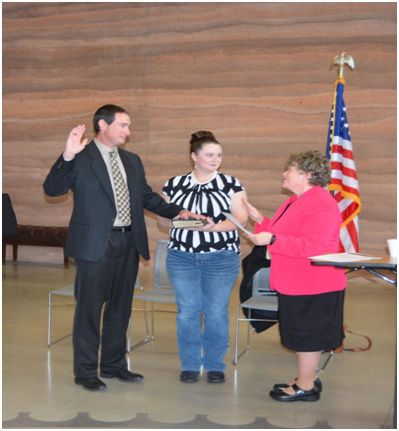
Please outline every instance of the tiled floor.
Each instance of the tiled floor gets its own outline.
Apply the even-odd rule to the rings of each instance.
[[[130,369],[145,374],[144,383],[128,384],[107,379],[108,391],[101,393],[91,393],[74,384],[72,374],[72,349],[70,336],[48,349],[47,344],[47,317],[48,291],[74,282],[74,266],[66,270],[61,266],[20,263],[15,266],[8,262],[3,269],[3,428],[311,428],[392,428],[396,355],[396,288],[376,279],[351,276],[345,302],[345,322],[353,331],[368,335],[373,341],[372,349],[366,352],[345,352],[336,354],[321,377],[324,387],[320,401],[313,403],[279,403],[269,397],[268,392],[274,383],[295,377],[296,370],[295,355],[280,346],[277,326],[252,337],[251,350],[241,358],[237,367],[233,366],[235,325],[234,321],[238,295],[238,283],[232,294],[230,308],[231,345],[226,357],[226,384],[209,385],[203,377],[197,384],[185,384],[178,381],[179,365],[176,343],[174,314],[156,313],[156,340],[128,354]],[[72,306],[55,311],[53,336],[60,336],[70,331],[72,322]],[[144,321],[142,312],[134,311],[133,343],[144,335]],[[344,343],[349,347],[365,345],[365,339],[349,335]],[[141,270],[141,283],[150,287],[152,276],[151,270]],[[244,329],[241,333],[243,344],[245,333]]]

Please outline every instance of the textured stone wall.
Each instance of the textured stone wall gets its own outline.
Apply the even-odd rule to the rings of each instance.
[[[102,104],[111,103],[122,105],[131,113],[134,131],[126,148],[139,154],[146,168],[148,182],[157,192],[167,178],[190,170],[187,142],[191,133],[201,129],[212,130],[223,145],[224,152],[223,171],[239,178],[246,187],[251,201],[269,216],[286,197],[281,190],[281,174],[284,161],[290,152],[308,149],[325,150],[327,133],[336,71],[328,69],[332,58],[344,51],[355,58],[356,69],[345,73],[346,82],[345,97],[360,185],[363,209],[360,215],[360,249],[384,252],[387,238],[396,237],[396,3],[34,3],[3,3],[3,191],[11,194],[19,224],[67,225],[72,207],[72,195],[51,200],[42,192],[42,183],[50,167],[61,152],[70,129],[77,124],[86,123],[90,138],[92,113]],[[20,251],[22,260],[62,261],[60,250],[25,247]],[[152,250],[156,239],[168,235],[157,227],[155,217],[149,214],[147,220]],[[243,253],[250,251],[250,245],[243,238]]]

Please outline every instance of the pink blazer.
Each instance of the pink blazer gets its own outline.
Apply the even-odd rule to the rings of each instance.
[[[342,217],[337,203],[326,190],[318,186],[314,186],[298,198],[296,194],[288,199],[278,210],[272,219],[264,218],[261,224],[255,224],[255,234],[264,231],[275,233],[276,239],[272,245],[267,246],[272,258],[271,262],[270,283],[271,289],[287,295],[310,295],[342,290],[346,287],[346,276],[343,270],[331,267],[319,267],[311,265],[311,261],[308,257],[325,253],[334,253],[338,251],[340,226],[342,222]]]

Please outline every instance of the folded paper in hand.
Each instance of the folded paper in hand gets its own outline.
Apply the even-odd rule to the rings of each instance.
[[[231,221],[239,228],[245,233],[248,235],[251,235],[251,232],[246,229],[242,225],[231,213],[223,212],[222,213],[225,217]]]
[[[201,227],[209,223],[208,222],[207,220],[187,219],[174,219],[176,220],[172,220],[173,227],[176,228],[184,228],[197,227]]]

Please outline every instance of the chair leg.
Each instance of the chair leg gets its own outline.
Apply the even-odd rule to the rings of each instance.
[[[131,323],[129,319],[129,332],[127,346],[127,353],[129,353],[138,348],[151,341],[152,341],[153,338],[149,332],[148,319],[147,314],[146,301],[143,301],[143,310],[146,329],[146,335],[143,340],[139,341],[139,342],[132,346],[131,346],[130,342],[131,334]]]
[[[236,328],[235,347],[235,354],[233,364],[236,365],[238,364],[238,358],[239,360],[238,351],[239,333],[239,320],[240,306],[237,306],[236,317]]]
[[[151,302],[151,329],[152,327],[151,338],[154,339],[155,337],[154,320],[154,302]]]
[[[334,355],[334,351],[335,350],[331,349],[328,356],[324,362],[321,368],[317,368],[317,373],[323,373],[328,364],[331,359],[332,359]]]
[[[144,312],[144,317],[146,329],[146,338],[149,338],[147,339],[152,340],[154,338],[152,333],[151,335],[149,329],[148,319],[146,303],[144,300],[144,309],[143,314]]]
[[[48,347],[52,346],[51,345],[51,304],[51,292],[49,293],[48,306],[48,342]]]
[[[234,366],[238,364],[238,360],[246,353],[247,353],[250,348],[250,328],[251,330],[250,321],[251,317],[250,310],[249,311],[248,319],[241,319],[239,318],[241,307],[239,304],[237,308],[236,327],[236,338],[235,353],[235,357],[233,362]],[[240,320],[244,320],[248,322],[247,335],[247,340],[246,347],[242,352],[238,353],[239,335],[239,322]]]
[[[67,338],[73,334],[71,333],[70,333],[59,338],[51,342],[51,323],[52,305],[53,307],[52,299],[52,295],[50,291],[49,295],[48,310],[48,332],[47,341],[48,347],[50,347],[55,344],[64,339]]]
[[[126,352],[129,353],[130,351],[130,345],[131,341],[130,343],[131,331],[131,319],[129,318],[128,328],[127,333],[127,339]]]
[[[249,308],[248,313],[248,318],[247,335],[247,342],[246,351],[248,351],[250,347],[250,339],[251,327],[250,323],[251,315],[251,311]]]
[[[13,244],[13,262],[14,264],[17,263],[18,255],[18,246],[17,244]]]

